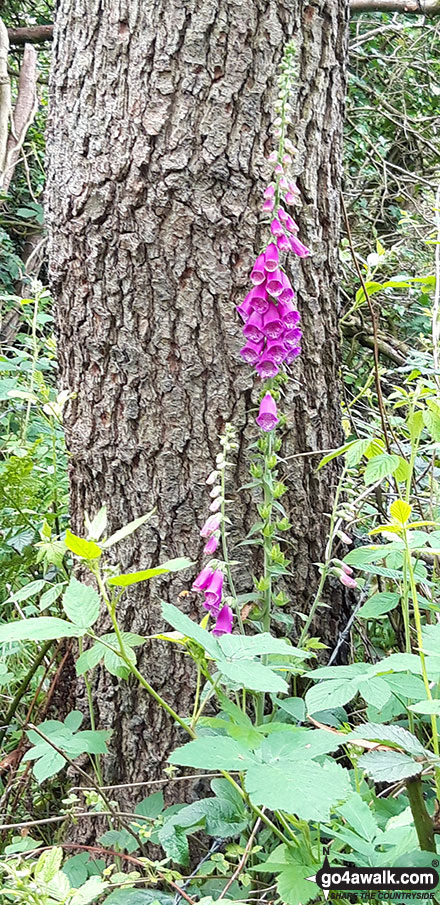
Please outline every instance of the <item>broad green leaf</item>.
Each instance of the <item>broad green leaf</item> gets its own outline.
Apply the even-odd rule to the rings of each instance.
[[[104,846],[121,851],[125,851],[130,854],[139,849],[140,844],[127,829],[118,830],[114,829],[110,829],[100,836],[98,841]]]
[[[100,598],[96,590],[89,585],[85,585],[72,576],[68,586],[63,596],[62,602],[63,608],[67,616],[75,625],[80,626],[86,629],[94,625],[98,618],[100,609]]]
[[[287,682],[267,666],[248,660],[232,660],[216,659],[217,666],[222,675],[235,684],[253,691],[282,692],[287,693],[288,689]]]
[[[306,877],[315,876],[321,865],[290,864],[283,869],[278,875],[277,880],[277,891],[281,901],[287,905],[304,905],[312,899],[315,899],[320,893],[320,888]]]
[[[40,641],[56,639],[67,637],[79,637],[84,634],[86,629],[70,623],[57,617],[48,617],[40,616],[1,625],[0,628],[0,644],[3,643],[17,641]]]
[[[63,852],[61,848],[51,848],[50,850],[43,853],[39,858],[35,866],[34,871],[35,879],[47,884],[53,879],[60,868],[63,856]]]
[[[67,745],[62,746],[64,750],[68,753],[70,757],[77,757],[81,754],[86,753],[98,755],[99,754],[108,754],[106,742],[109,738],[111,734],[111,730],[83,730],[75,734],[71,742]]]
[[[163,809],[164,807],[164,798],[163,793],[159,791],[147,797],[137,804],[135,808],[135,813],[141,817],[157,818]]]
[[[397,455],[384,453],[369,460],[365,470],[364,479],[364,483],[367,485],[374,483],[388,476],[392,475],[399,465],[399,458]]]
[[[76,673],[78,676],[82,675],[89,670],[95,668],[103,658],[105,650],[104,646],[99,644],[95,644],[87,649],[76,661]]]
[[[410,435],[412,446],[416,443],[420,436],[422,432],[424,423],[423,418],[423,413],[420,409],[408,415],[407,422],[410,431]]]
[[[408,521],[411,515],[412,509],[410,505],[405,501],[400,499],[396,499],[390,506],[390,513],[393,519],[397,522],[403,525]]]
[[[241,745],[232,738],[219,736],[208,736],[199,738],[175,750],[168,759],[170,763],[182,766],[186,766],[209,770],[236,770],[243,771],[249,766],[255,763],[255,759],[249,750]]]
[[[338,734],[319,729],[310,729],[286,726],[285,730],[274,733],[263,739],[259,752],[264,762],[275,765],[299,760],[304,761],[336,751],[343,744],[344,738]]]
[[[161,905],[173,905],[174,895],[171,895],[155,888],[150,889],[122,888],[113,891],[105,900],[104,905],[153,905],[157,902]]]
[[[357,738],[362,738],[374,741],[384,744],[394,746],[416,756],[422,756],[426,754],[424,747],[412,733],[400,726],[396,725],[385,725],[379,724],[367,723],[357,727],[346,736],[346,740],[353,741]]]
[[[440,715],[440,700],[424,700],[417,703],[409,706],[409,710],[410,710],[416,713],[423,714]]]
[[[289,698],[274,698],[274,703],[283,710],[291,715],[296,720],[300,722],[304,721],[306,715],[304,699],[299,697],[291,697]]]
[[[251,658],[262,655],[273,654],[289,655],[304,659],[310,656],[307,652],[293,646],[284,639],[276,638],[268,633],[263,633],[252,635],[225,635],[220,638],[218,642],[225,656],[236,660],[241,659]]]
[[[253,803],[271,809],[295,814],[301,819],[317,821],[329,821],[330,810],[345,800],[352,792],[348,772],[334,761],[326,760],[321,764],[310,761],[296,761],[293,769],[290,762],[276,766],[263,764],[252,766],[248,769],[245,782],[246,789]]]
[[[392,673],[390,674],[384,674],[382,678],[389,686],[393,694],[398,698],[408,698],[414,700],[420,700],[424,694],[424,686],[422,677],[404,673]]]
[[[438,410],[432,409],[425,409],[423,412],[423,421],[428,431],[434,442],[440,442],[440,414]]]
[[[366,438],[354,442],[350,446],[345,455],[346,464],[350,468],[357,466],[360,462],[371,444],[371,438]]]
[[[46,754],[36,761],[33,767],[33,771],[36,781],[41,784],[47,779],[59,772],[66,764],[67,762],[63,756],[53,749],[51,748]]]
[[[66,717],[64,721],[64,725],[73,732],[77,731],[81,725],[84,719],[84,714],[79,711],[75,710],[69,713]]]
[[[358,687],[359,692],[367,703],[379,709],[385,706],[391,695],[391,690],[383,679],[379,677],[375,678],[370,677],[363,680],[359,680]]]
[[[162,606],[162,613],[164,618],[170,625],[184,636],[194,640],[213,657],[221,657],[221,649],[214,636],[204,629],[176,607],[172,604],[164,603]]]
[[[373,281],[366,281],[365,284],[365,288],[369,297],[372,295],[383,290],[384,284]],[[357,290],[355,299],[357,303],[363,303],[367,301],[363,286]]]
[[[69,529],[66,530],[65,543],[68,549],[76,555],[88,561],[89,561],[99,558],[102,554],[102,550],[95,542],[86,540],[78,537],[72,533]]]
[[[400,456],[399,457],[399,464],[397,468],[394,472],[394,478],[399,482],[407,482],[410,472],[410,466],[407,460]]]
[[[356,792],[342,805],[337,808],[337,810],[352,829],[362,837],[372,842],[378,834],[379,829],[372,811],[367,802],[363,800],[360,794]]]
[[[46,590],[41,596],[39,603],[39,607],[40,611],[44,611],[56,601],[63,592],[65,588],[65,583],[53,585]]]
[[[305,699],[307,712],[312,715],[317,712],[343,706],[351,700],[358,693],[358,684],[356,680],[352,679],[331,679],[320,683],[309,689],[306,694]]]
[[[163,574],[171,572],[176,572],[189,567],[192,565],[192,561],[185,558],[178,558],[164,563],[157,567],[132,573],[121,574],[108,579],[108,584],[112,586],[123,587],[127,587]]]
[[[373,595],[357,612],[357,617],[360,618],[368,619],[381,617],[391,611],[399,604],[400,598],[399,594],[394,592],[381,592]]]
[[[68,905],[88,905],[102,895],[102,894],[108,886],[108,883],[98,876],[91,876],[84,885],[83,885],[73,893]]]
[[[158,835],[159,841],[165,851],[168,858],[177,863],[186,866],[189,862],[189,849],[187,837],[184,830],[167,821],[160,829]]]
[[[361,756],[358,761],[358,767],[366,772],[369,777],[377,782],[391,783],[420,774],[422,770],[422,764],[415,761],[407,755],[397,751],[373,751]]]
[[[47,585],[47,581],[44,579],[39,579],[28,584],[21,588],[17,591],[12,594],[11,599],[18,602],[22,602],[37,594]]]
[[[107,549],[130,535],[149,520],[157,510],[153,509],[150,512],[132,521],[117,531],[102,543],[102,548]]]

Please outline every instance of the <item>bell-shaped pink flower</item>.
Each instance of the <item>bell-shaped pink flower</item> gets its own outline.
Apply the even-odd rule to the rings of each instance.
[[[252,301],[250,298],[250,292],[241,303],[235,307],[237,311],[244,321],[248,319],[253,310],[253,306]]]
[[[283,289],[283,276],[281,271],[277,268],[268,278],[266,285],[268,294],[274,297],[278,297],[282,293]]]
[[[218,478],[218,474],[219,474],[217,470],[213,470],[209,475],[207,479],[206,480],[206,484],[211,485],[215,484]]]
[[[294,291],[292,287],[289,279],[286,273],[282,271],[281,273],[282,291],[279,296],[280,301],[284,301],[284,302],[292,300],[294,297]]]
[[[205,599],[204,604],[206,608],[218,608],[221,601],[224,578],[223,572],[219,570],[215,570],[208,584],[205,589]]]
[[[265,353],[267,356],[272,358],[275,363],[280,364],[284,361],[287,355],[287,348],[283,342],[282,336],[279,339],[267,340]]]
[[[210,505],[209,507],[209,511],[214,513],[219,511],[221,508],[221,504],[222,502],[220,497],[216,497]]]
[[[200,531],[200,537],[209,537],[216,531],[217,531],[221,523],[221,514],[215,514],[208,517],[208,518],[202,527]]]
[[[340,573],[339,578],[342,584],[349,588],[354,589],[358,588],[357,581],[345,572],[346,571],[341,570],[341,575]]]
[[[279,163],[275,166],[274,170],[277,175],[279,175],[283,173],[283,166]]]
[[[252,306],[254,310],[260,313],[264,313],[267,309],[269,302],[266,288],[262,285],[254,287],[246,297],[246,299],[249,299]]]
[[[285,202],[288,204],[295,204],[297,200],[297,195],[289,191],[284,196]]]
[[[263,319],[264,315],[254,311],[249,318],[243,330],[245,338],[254,342],[258,342],[263,339],[264,333]]]
[[[211,581],[215,571],[208,567],[204,567],[199,574],[192,585],[192,589],[196,591],[204,591]]]
[[[219,613],[214,627],[211,633],[215,636],[220,636],[224,634],[228,634],[232,632],[233,620],[233,612],[229,606],[226,605],[222,607]]]
[[[263,339],[259,342],[254,342],[250,340],[247,341],[245,346],[240,350],[240,354],[246,363],[253,365],[257,362],[262,351],[264,342]]]
[[[269,184],[264,191],[263,196],[265,199],[269,199],[274,197],[275,195],[275,188],[274,184]]]
[[[271,223],[271,231],[272,235],[276,236],[280,236],[284,234],[284,230],[283,227],[280,222],[277,218],[274,218]]]
[[[278,306],[279,312],[284,324],[288,330],[295,329],[300,319],[299,312],[294,307],[291,301],[284,301],[280,299]],[[300,340],[301,336],[298,337]]]
[[[280,221],[282,222],[286,222],[289,216],[285,210],[283,209],[285,208],[280,207],[277,212],[277,216]]]
[[[288,365],[292,363],[301,352],[301,348],[298,344],[298,346],[290,348],[287,353],[285,360],[285,363]]]
[[[254,285],[258,285],[265,282],[265,257],[264,252],[257,257],[250,275],[250,280]]]
[[[270,243],[266,249],[265,254],[265,268],[266,272],[271,273],[277,270],[278,266],[279,259],[279,255],[277,247],[274,243]]]
[[[298,346],[302,337],[302,332],[300,328],[296,327],[288,330],[284,333],[283,339],[286,346],[289,350]]]
[[[270,358],[265,352],[260,357],[260,358],[256,365],[256,369],[261,379],[268,379],[274,377],[278,373],[279,369],[277,365],[272,358]]]
[[[279,181],[279,185],[282,190],[285,191],[288,187],[288,182],[285,176],[283,175],[282,175]],[[281,168],[281,172],[283,172],[282,170]]]
[[[294,220],[290,215],[287,215],[286,222],[287,229],[292,233],[294,234],[298,233],[299,228],[297,224]]]
[[[262,211],[265,212],[267,211],[272,212],[274,208],[274,201],[272,198],[268,198],[263,202],[262,207]]]
[[[290,239],[291,250],[298,256],[301,257],[306,257],[310,255],[310,250],[302,243],[299,240],[296,236],[292,235],[291,234]]]
[[[279,421],[276,403],[271,394],[268,391],[262,399],[260,404],[258,417],[256,419],[256,423],[265,431],[273,430],[276,425]]]
[[[277,246],[280,251],[286,252],[290,252],[291,250],[289,238],[284,234],[277,237]]]
[[[278,309],[272,302],[267,311],[263,316],[264,332],[267,337],[271,339],[277,339],[283,334],[284,330],[283,323],[279,314]]]
[[[204,553],[210,555],[216,552],[219,544],[219,539],[217,534],[213,534],[208,540],[204,548]]]

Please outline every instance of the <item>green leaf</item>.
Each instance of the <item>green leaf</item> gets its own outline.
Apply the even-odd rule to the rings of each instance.
[[[158,835],[160,843],[163,847],[166,853],[167,857],[176,862],[185,866],[189,863],[189,850],[187,836],[183,830],[167,821],[160,829]]]
[[[354,442],[350,446],[345,455],[346,464],[350,468],[357,466],[360,462],[371,444],[371,438],[366,438]]]
[[[73,732],[77,731],[81,725],[84,719],[84,714],[79,711],[75,710],[69,713],[66,717],[64,721],[64,726],[71,730]]]
[[[94,644],[80,655],[76,662],[76,674],[79,676],[96,667],[103,658],[105,650],[102,644]]]
[[[391,695],[391,691],[387,684],[383,679],[379,677],[375,678],[370,677],[359,681],[358,688],[359,692],[367,703],[379,709],[385,706]]]
[[[17,641],[40,641],[58,639],[65,637],[79,637],[84,634],[85,629],[57,617],[48,617],[40,616],[1,625],[0,628],[0,644],[3,643]]]
[[[72,533],[69,529],[66,530],[65,543],[68,549],[76,555],[83,559],[90,561],[99,558],[102,554],[102,550],[95,542],[86,540],[78,537]]]
[[[362,738],[398,747],[411,754],[418,756],[425,755],[425,750],[423,746],[412,733],[400,726],[396,725],[387,725],[367,723],[359,726],[345,737],[348,740],[353,741],[357,738]]]
[[[317,471],[319,470],[335,458],[347,452],[350,448],[357,441],[351,441],[333,450],[322,458],[318,464]]]
[[[140,843],[125,829],[117,830],[112,828],[100,836],[98,841],[108,848],[112,848],[121,851],[125,851],[129,854],[139,849]]]
[[[408,521],[411,515],[412,509],[410,505],[405,501],[400,499],[396,499],[390,506],[390,513],[393,519],[400,524],[403,525]]]
[[[409,706],[409,710],[410,710],[416,713],[423,714],[440,715],[440,700],[424,700]]]
[[[130,535],[149,520],[153,515],[157,509],[152,509],[150,512],[132,521],[117,531],[102,543],[102,548],[107,549]]]
[[[282,692],[286,693],[288,690],[287,682],[274,672],[270,668],[259,663],[246,660],[233,661],[220,659],[216,659],[217,666],[222,675],[235,684],[253,691]]]
[[[412,446],[416,443],[420,436],[422,432],[424,423],[423,418],[423,413],[421,410],[417,410],[409,415],[407,419],[408,426],[410,431],[410,435]]]
[[[43,593],[39,601],[39,607],[40,611],[43,611],[53,604],[59,597],[63,592],[65,587],[65,583],[50,586],[48,590]]]
[[[422,764],[415,761],[410,757],[400,752],[382,751],[373,751],[369,753],[361,756],[358,761],[358,767],[366,772],[370,778],[377,782],[393,783],[418,774],[422,772]]]
[[[277,698],[274,699],[274,703],[283,710],[291,715],[296,720],[300,722],[304,721],[306,714],[304,699],[299,697],[292,697],[283,699]]]
[[[157,567],[132,573],[121,574],[108,579],[108,584],[112,586],[123,587],[127,587],[140,582],[150,579],[159,575],[171,572],[176,572],[187,568],[193,565],[191,560],[184,558],[178,558],[164,563]]]
[[[399,456],[385,453],[371,458],[366,467],[364,477],[364,483],[367,485],[374,483],[392,474],[399,467]]]
[[[41,784],[47,779],[59,772],[66,764],[67,762],[63,756],[53,749],[48,747],[48,752],[36,761],[33,767],[33,771],[36,781]]]
[[[314,876],[319,869],[319,865],[291,864],[280,872],[277,878],[277,890],[282,902],[286,905],[304,905],[312,899],[316,898],[320,892],[319,887],[313,882],[307,879],[307,877]]]
[[[98,618],[100,609],[100,597],[94,588],[79,582],[73,575],[63,596],[62,603],[64,611],[70,620],[76,625],[86,629],[94,625]]]
[[[163,617],[172,627],[183,635],[195,641],[212,656],[216,658],[221,656],[221,649],[214,636],[204,629],[197,623],[193,622],[189,617],[172,604],[163,603],[162,608]]]
[[[307,712],[312,715],[320,711],[343,706],[357,694],[358,690],[358,683],[353,679],[335,679],[333,680],[328,680],[316,685],[307,691],[305,698]]]
[[[91,876],[82,887],[78,889],[73,893],[68,905],[88,905],[100,896],[101,896],[109,884],[97,876]]]
[[[105,905],[153,905],[157,902],[161,905],[173,905],[174,896],[159,890],[155,888],[151,889],[132,889],[122,888],[112,892],[105,900]]]
[[[439,412],[433,409],[425,409],[423,412],[423,420],[426,427],[434,442],[440,442],[440,416]]]
[[[410,472],[410,466],[408,462],[403,457],[399,456],[399,464],[398,468],[394,471],[394,475],[395,479],[399,482],[407,482]]]
[[[39,593],[42,589],[47,583],[46,579],[42,579],[31,582],[17,591],[13,593],[11,599],[18,602],[22,602]]]
[[[352,792],[348,771],[330,759],[321,764],[310,761],[296,761],[293,770],[291,762],[277,766],[263,764],[250,767],[247,772],[245,783],[247,791],[253,803],[271,809],[295,814],[301,819],[323,821],[328,821],[330,817],[330,810],[347,798]]]
[[[381,617],[394,609],[399,604],[400,598],[400,594],[393,592],[381,592],[374,595],[366,601],[366,603],[357,611],[357,617],[367,619]]]
[[[160,791],[147,797],[137,804],[135,808],[135,813],[141,817],[157,818],[163,809],[164,807],[164,798],[163,793]]]
[[[250,765],[255,764],[255,759],[249,750],[241,745],[232,738],[219,736],[208,736],[199,738],[175,750],[168,759],[170,763],[182,766],[196,767],[207,770],[236,770],[243,771]]]
[[[242,659],[245,658],[251,658],[262,655],[276,654],[293,656],[304,659],[310,656],[307,652],[294,647],[287,641],[283,639],[274,637],[268,633],[263,633],[254,635],[225,635],[220,638],[218,642],[226,658]]]
[[[379,829],[372,811],[367,802],[363,800],[360,794],[356,792],[342,805],[337,808],[338,812],[355,832],[368,841],[373,841],[378,834]]]
[[[51,848],[50,850],[43,853],[39,858],[34,869],[34,876],[36,880],[45,883],[49,883],[55,876],[60,868],[63,856],[63,852],[61,848]]]

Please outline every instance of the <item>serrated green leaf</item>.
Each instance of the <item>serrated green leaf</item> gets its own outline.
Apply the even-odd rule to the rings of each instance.
[[[409,519],[411,515],[412,509],[410,505],[405,501],[400,499],[396,499],[390,506],[390,513],[393,519],[401,525],[404,525]]]
[[[241,745],[232,738],[220,736],[213,736],[199,738],[175,750],[168,759],[170,763],[182,766],[186,766],[209,770],[244,770],[250,765],[255,764],[255,759],[249,750]]]
[[[17,602],[22,602],[37,594],[47,585],[47,581],[44,579],[40,579],[35,581],[31,582],[14,593],[11,598],[12,599]]]
[[[280,871],[277,878],[277,891],[283,904],[286,905],[304,905],[312,899],[316,898],[320,892],[320,890],[316,883],[310,881],[306,877],[315,876],[321,865],[316,865],[290,864]]]
[[[440,700],[424,700],[417,703],[409,706],[409,710],[410,710],[416,713],[423,714],[440,715]]]
[[[393,474],[393,472],[399,467],[399,458],[397,455],[385,453],[371,458],[366,467],[364,477],[364,482],[367,486]]]
[[[34,869],[34,873],[35,879],[44,883],[48,883],[53,879],[60,868],[63,855],[62,849],[57,847],[49,849],[51,850],[42,853],[37,862]]]
[[[387,745],[391,745],[417,756],[425,755],[425,750],[423,746],[413,734],[401,726],[395,725],[386,725],[370,723],[366,723],[358,727],[346,736],[347,740],[353,741],[357,738],[363,738]]]
[[[310,656],[307,652],[293,646],[287,641],[283,639],[274,637],[268,633],[263,633],[254,635],[225,635],[220,638],[218,642],[226,658],[241,659],[252,658],[260,655],[277,654],[294,656],[299,658],[304,659]]]
[[[57,773],[65,766],[67,762],[63,756],[53,749],[52,748],[34,763],[33,770],[34,776],[38,783],[42,783],[47,779],[51,777]]]
[[[288,690],[287,682],[267,666],[259,663],[248,660],[225,660],[221,658],[216,658],[216,663],[218,668],[222,675],[238,686],[254,691],[264,691],[277,693],[282,692],[286,693]]]
[[[212,656],[216,658],[221,656],[221,649],[214,636],[193,621],[185,614],[172,604],[163,603],[162,608],[163,619],[184,636],[189,638],[195,641]]]
[[[65,543],[67,548],[76,555],[85,560],[90,561],[99,558],[102,554],[102,550],[95,542],[86,540],[76,536],[67,528],[65,539]]]
[[[93,587],[84,584],[72,576],[68,586],[63,596],[62,603],[64,611],[68,617],[74,624],[83,628],[84,630],[94,625],[98,618],[100,609],[100,599],[98,593]]]
[[[369,777],[377,782],[392,783],[420,774],[422,770],[422,764],[418,763],[405,754],[397,751],[373,751],[361,756],[358,761],[358,767],[366,772]]]
[[[246,789],[253,803],[274,810],[281,810],[288,813],[292,813],[305,820],[329,821],[331,809],[346,799],[352,791],[348,772],[335,762],[326,759],[322,764],[311,761],[297,761],[293,770],[291,764],[287,767],[281,763],[277,766],[263,764],[252,766],[248,769],[245,782]]]
[[[17,641],[40,641],[58,639],[65,637],[80,637],[87,630],[57,617],[49,617],[39,616],[4,624],[0,626],[0,644],[3,643]]]
[[[306,694],[305,699],[307,712],[312,715],[317,712],[343,706],[351,700],[358,693],[358,682],[354,679],[332,679],[322,682],[309,689]]]

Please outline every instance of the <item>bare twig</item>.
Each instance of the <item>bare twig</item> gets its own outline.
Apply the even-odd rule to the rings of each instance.
[[[256,835],[261,824],[261,817],[258,817],[255,823],[242,856],[236,868],[218,897],[219,900],[223,898],[226,894],[235,880],[242,871],[250,855]],[[262,808],[262,812],[264,813],[265,808]]]
[[[28,129],[34,119],[38,106],[38,100],[36,87],[37,79],[37,54],[32,44],[25,44],[23,58],[20,70],[18,89],[18,94],[13,114],[13,127],[8,137],[2,189],[6,194],[10,185]]]

